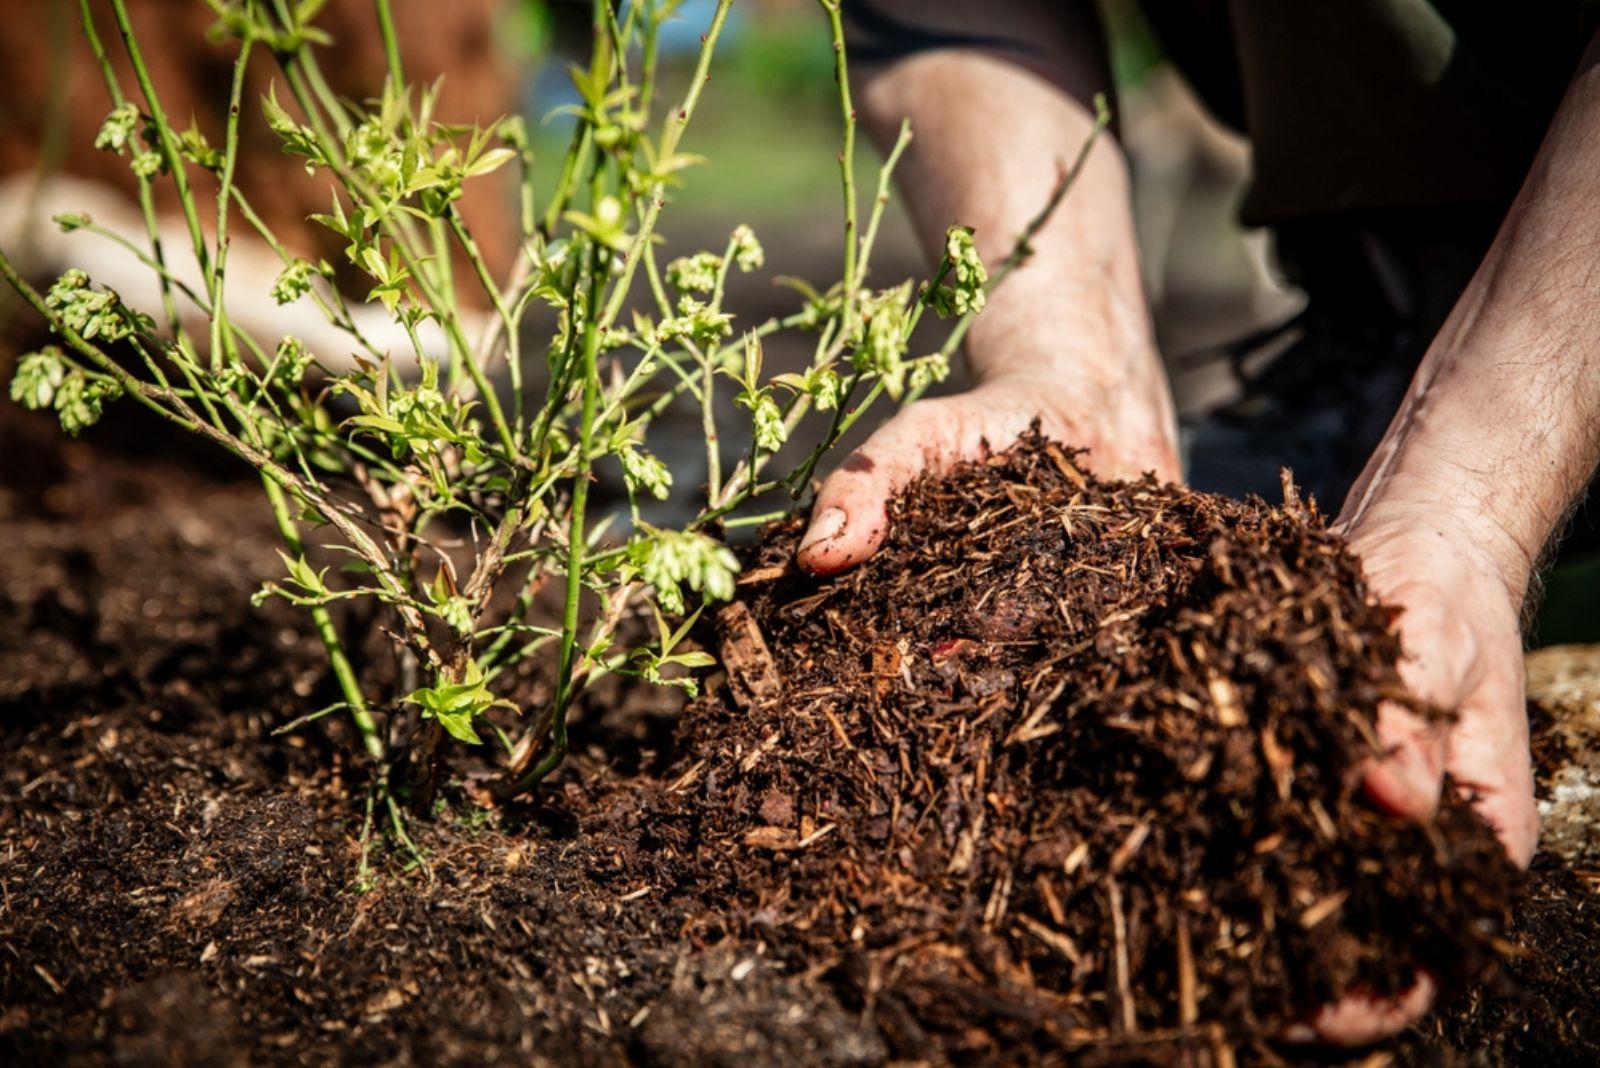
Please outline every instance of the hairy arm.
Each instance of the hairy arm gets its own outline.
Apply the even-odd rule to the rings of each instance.
[[[1378,524],[1395,509],[1423,505],[1476,528],[1476,539],[1495,562],[1509,597],[1521,602],[1542,551],[1591,477],[1600,454],[1600,135],[1600,47],[1591,45],[1530,173],[1493,246],[1427,354],[1385,438],[1348,498],[1345,520],[1355,526]]]
[[[1105,474],[1178,476],[1175,429],[1169,389],[1156,352],[1141,284],[1125,161],[1118,146],[1108,138],[1096,145],[1074,187],[1033,241],[1034,255],[998,289],[968,335],[966,353],[978,384],[971,394],[913,404],[883,428],[827,482],[818,498],[815,522],[800,555],[802,565],[824,574],[851,566],[874,552],[884,533],[886,497],[917,474],[1009,444],[1037,417],[1052,434],[1093,449],[1089,463]],[[951,222],[972,226],[984,261],[997,264],[1044,204],[1094,128],[1093,96],[1110,88],[1101,30],[1089,4],[924,2],[877,0],[853,21],[859,103],[866,125],[880,143],[891,141],[903,118],[910,118],[915,138],[898,171],[923,246],[935,257]]]
[[[1454,715],[1452,721],[1425,721],[1394,705],[1380,711],[1378,731],[1388,750],[1365,779],[1368,792],[1382,807],[1422,819],[1434,811],[1446,772],[1474,801],[1517,863],[1527,865],[1537,842],[1519,615],[1541,555],[1600,462],[1600,169],[1600,49],[1592,44],[1515,203],[1483,263],[1430,348],[1390,429],[1349,496],[1340,521],[1364,564],[1374,595],[1403,609],[1397,622],[1407,655],[1401,670],[1413,695]],[[1305,1037],[1359,1044],[1399,1029],[1427,1007],[1433,986],[1425,974],[1413,990],[1395,1003],[1378,1003],[1352,998],[1322,1011],[1304,1027]]]

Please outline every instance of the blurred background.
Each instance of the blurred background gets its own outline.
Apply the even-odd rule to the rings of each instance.
[[[733,10],[685,148],[709,160],[688,172],[663,218],[663,259],[704,248],[721,249],[734,224],[749,223],[767,248],[767,269],[730,278],[729,305],[746,326],[797,308],[795,293],[773,282],[776,275],[794,275],[824,288],[840,276],[842,255],[837,154],[840,134],[827,29],[814,0],[741,0]],[[1164,57],[1132,0],[1101,0],[1111,43],[1123,142],[1130,159],[1148,293],[1184,420],[1191,425],[1239,396],[1231,344],[1292,319],[1304,298],[1275,279],[1268,234],[1241,230],[1235,216],[1249,170],[1248,145],[1210,119]],[[570,119],[553,112],[576,101],[566,64],[588,58],[589,0],[463,0],[446,4],[398,0],[396,7],[414,81],[445,75],[443,118],[485,122],[512,111],[527,117],[542,189],[551,187],[571,132]],[[110,105],[76,31],[76,5],[55,0],[7,0],[12,13],[0,40],[0,240],[44,276],[54,269],[37,201],[39,176],[64,172],[129,190],[126,161],[88,147]],[[173,114],[193,113],[205,129],[224,95],[231,49],[218,49],[204,38],[213,16],[199,0],[139,0],[131,6],[147,42],[159,42],[154,74]],[[291,244],[311,255],[327,244],[304,217],[326,208],[326,194],[261,131],[245,140],[251,161],[243,179]],[[1600,639],[1600,551],[1568,553],[1552,573],[1535,637],[1540,644]],[[334,0],[321,20],[339,42],[328,65],[346,96],[365,100],[382,87],[382,54],[365,0]],[[890,204],[868,282],[882,287],[926,274],[927,266],[898,204]],[[664,41],[665,94],[677,98],[715,4],[710,0],[686,0]],[[509,185],[489,186],[469,208],[469,221],[492,257],[504,264],[514,248],[515,209]],[[671,441],[651,440],[691,489],[704,465],[697,412],[685,412]],[[0,373],[7,377],[13,355],[40,340],[8,292],[0,296]],[[769,374],[810,359],[811,342],[801,335],[767,348]],[[859,184],[870,189],[879,160],[862,138]],[[530,321],[530,353],[542,353],[549,322]],[[887,406],[865,419],[853,441],[891,412]],[[957,372],[941,389],[962,389],[965,375]],[[810,447],[803,436],[790,446],[791,455]],[[1578,523],[1595,528],[1585,511]]]

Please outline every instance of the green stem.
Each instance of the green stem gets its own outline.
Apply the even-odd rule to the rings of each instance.
[[[169,328],[175,337],[180,339],[184,336],[175,301],[172,277],[166,267],[157,214],[149,177],[137,176],[139,202],[153,259],[160,268],[158,272],[164,312]],[[114,107],[120,107],[127,101],[96,28],[89,0],[79,0],[80,17],[85,40],[96,61]]]
[[[843,294],[842,316],[848,325],[854,307],[856,290],[859,286],[857,252],[859,236],[857,228],[857,202],[854,180],[854,155],[856,119],[849,82],[847,57],[842,22],[842,0],[819,0],[828,15],[835,60],[835,75],[844,130],[842,150],[839,159],[844,201],[845,223]]]
[[[684,528],[690,531],[697,530],[735,510],[748,501],[782,486],[780,482],[754,483],[748,492],[736,496],[730,500],[704,511]]]
[[[725,23],[733,0],[720,0],[703,40],[695,71],[684,99],[675,113],[669,116],[662,137],[658,161],[668,161],[676,154],[677,147],[695,111],[704,85],[708,79],[711,58]],[[663,206],[666,182],[662,180],[652,185],[643,222],[632,244],[632,251],[626,256],[622,272],[613,288],[601,322],[602,328],[609,327],[619,315],[626,300],[641,255],[638,250],[648,245]]]
[[[211,289],[211,328],[210,351],[213,366],[218,366],[223,354],[236,361],[237,355],[225,310],[225,280],[228,245],[229,206],[238,156],[239,132],[242,92],[253,41],[247,38],[241,42],[230,91],[228,115],[226,123],[224,156],[216,199],[216,231],[217,254]]]
[[[524,424],[522,373],[520,356],[519,319],[506,305],[502,294],[497,286],[475,239],[464,225],[454,205],[448,209],[447,224],[467,256],[478,280],[501,321],[508,347],[507,365],[513,394],[513,410],[516,429],[519,438]]]
[[[547,750],[536,766],[513,785],[513,793],[522,793],[544,779],[563,761],[567,748],[567,713],[574,694],[574,674],[584,560],[586,550],[585,527],[594,431],[599,394],[598,352],[599,330],[592,313],[585,327],[582,370],[584,379],[577,466],[573,479],[573,496],[568,522],[565,601],[557,671],[557,688],[552,705]],[[590,289],[590,308],[597,306],[607,273],[600,249],[593,246]]]
[[[394,91],[398,92],[405,83],[397,33],[389,0],[376,0],[375,6],[387,64]]]
[[[909,120],[904,118],[895,143],[880,169],[877,189],[867,228],[861,242],[858,268],[864,278],[867,271],[881,221],[890,198],[890,186],[892,175],[903,153],[913,138]]]
[[[157,275],[162,282],[184,296],[204,315],[211,316],[211,306],[207,298],[196,292],[173,274],[151,254],[142,249],[123,234],[92,222],[79,229],[111,241],[137,258],[141,264]]]
[[[380,733],[328,609],[321,604],[308,607],[311,617],[327,656],[330,666],[367,753],[382,768],[388,756]],[[282,539],[289,554],[298,558],[304,555],[304,546],[294,522],[287,499],[281,487],[265,475],[262,480]]]
[[[292,32],[297,45],[292,52],[280,57],[281,63],[292,84],[297,79],[303,79],[304,86],[320,101],[324,109],[333,120],[340,138],[347,135],[353,127],[349,116],[317,68],[304,34],[304,24],[296,11],[291,9],[288,0],[273,0],[273,5],[283,26]],[[302,104],[306,114],[321,135],[325,133],[321,117],[312,109]]]
[[[650,0],[650,10],[644,21],[641,75],[639,93],[639,109],[644,114],[649,115],[653,104],[659,49],[659,31],[660,17],[656,7],[656,0]],[[632,6],[637,8],[638,4]]]
[[[571,198],[577,176],[587,165],[589,155],[592,150],[592,127],[585,122],[574,135],[574,139],[565,155],[556,188],[547,207],[541,230],[543,236],[547,241],[552,239]]]
[[[124,0],[111,0],[112,9],[137,81],[144,96],[175,186],[203,278],[210,284],[213,276],[213,269],[192,189],[189,183],[178,144],[171,125],[163,109],[136,39]]]
[[[727,529],[733,529],[751,526],[758,526],[776,520],[783,519],[791,513],[786,509],[780,509],[775,511],[749,516],[745,516],[723,520],[723,526]]]
[[[708,468],[707,483],[707,498],[715,501],[721,493],[721,458],[714,407],[715,403],[715,369],[710,357],[702,359],[703,367],[703,380],[701,398],[703,434],[706,440],[705,444]]]

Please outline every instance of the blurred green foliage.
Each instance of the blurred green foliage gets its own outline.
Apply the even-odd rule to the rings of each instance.
[[[820,215],[831,218],[840,194],[835,160],[841,127],[835,101],[831,49],[826,21],[808,6],[782,11],[748,6],[713,63],[712,78],[718,92],[709,94],[699,115],[692,148],[710,161],[671,195],[679,224],[726,219],[730,214],[750,218],[758,224],[800,222]],[[503,36],[534,79],[541,68],[570,61],[560,51],[563,40],[548,0],[519,0],[507,5]],[[549,114],[565,101],[535,97],[528,106],[536,169],[541,185],[552,181],[567,146],[571,124]],[[663,55],[662,84],[667,93],[681,93],[692,55]],[[857,152],[858,182],[871,182],[879,161],[875,152]]]

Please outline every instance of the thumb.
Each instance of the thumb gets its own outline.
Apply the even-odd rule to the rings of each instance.
[[[947,410],[951,397],[921,401],[904,409],[845,459],[823,485],[817,497],[808,528],[797,551],[797,563],[808,572],[826,576],[848,570],[870,557],[882,544],[888,532],[887,500],[922,473],[939,473],[961,457],[959,413]]]

